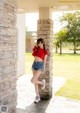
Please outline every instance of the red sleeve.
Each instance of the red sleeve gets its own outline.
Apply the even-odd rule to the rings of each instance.
[[[49,54],[48,53],[47,49],[45,52],[45,55]]]
[[[35,47],[34,45],[33,51],[35,52],[37,49],[36,45]]]

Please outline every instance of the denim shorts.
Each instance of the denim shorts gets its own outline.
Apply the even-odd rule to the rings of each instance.
[[[39,70],[44,71],[44,62],[43,61],[41,62],[34,61],[32,65],[32,70]]]

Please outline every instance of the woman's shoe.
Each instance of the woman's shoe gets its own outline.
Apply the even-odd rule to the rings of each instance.
[[[38,96],[37,95],[34,101],[34,103],[36,103],[40,102],[40,97]]]
[[[44,78],[42,81],[42,89],[46,88],[45,87],[46,80]]]

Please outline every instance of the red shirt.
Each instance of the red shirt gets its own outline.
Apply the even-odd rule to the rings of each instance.
[[[45,54],[46,56],[48,53],[48,51],[47,50],[43,51],[45,50],[41,48],[39,48],[37,52],[37,48],[38,47],[34,46],[32,55],[35,56],[39,57],[44,61]]]

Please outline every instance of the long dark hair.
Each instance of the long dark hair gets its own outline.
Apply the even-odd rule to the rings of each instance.
[[[42,38],[38,38],[40,39],[37,39],[37,53],[39,48],[40,48],[38,45],[40,42],[43,43],[43,48],[45,53],[45,44],[43,39]]]

